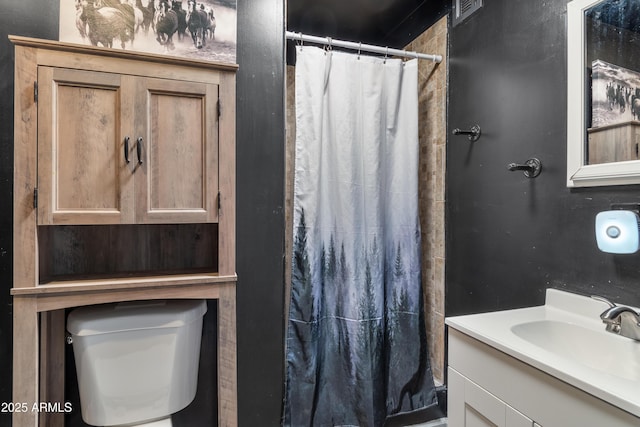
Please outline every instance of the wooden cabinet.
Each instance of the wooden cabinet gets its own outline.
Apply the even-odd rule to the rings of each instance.
[[[40,66],[38,70],[38,185],[38,225],[73,224],[216,222],[218,189],[218,84],[164,79],[54,67]]]
[[[637,160],[640,158],[639,150],[640,140],[640,122],[635,120],[627,122],[608,125],[597,128],[591,128],[587,129],[588,141],[588,147],[587,160],[588,164],[596,164],[614,162]]]
[[[71,307],[122,301],[179,298],[217,299],[218,355],[217,371],[219,426],[237,426],[235,313],[235,65],[121,51],[11,36],[15,45],[14,240],[14,281],[12,290],[14,315],[13,400],[31,405],[37,402],[64,402],[64,310]],[[63,414],[30,412],[13,414],[13,426],[64,425]]]

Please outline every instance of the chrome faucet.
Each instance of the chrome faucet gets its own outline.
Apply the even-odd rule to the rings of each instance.
[[[622,305],[617,305],[614,303],[603,297],[597,296],[592,296],[592,298],[609,304],[609,308],[602,313],[600,317],[605,324],[607,331],[629,338],[640,341],[640,313],[631,307]]]

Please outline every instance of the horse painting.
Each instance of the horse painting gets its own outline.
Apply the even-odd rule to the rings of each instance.
[[[213,34],[213,29],[215,29],[215,24],[212,28],[212,22],[209,18],[208,14],[203,10],[198,10],[196,6],[196,2],[190,0],[188,3],[187,26],[191,35],[194,45],[197,49],[201,49],[205,45],[208,34]]]
[[[161,45],[165,47],[165,51],[175,49],[172,38],[175,33],[178,29],[178,17],[175,11],[170,6],[167,0],[161,0],[157,6],[154,18],[156,33],[156,39]]]

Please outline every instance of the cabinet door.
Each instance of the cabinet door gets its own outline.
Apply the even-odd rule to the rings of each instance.
[[[38,224],[44,225],[63,224],[100,224],[131,223],[134,218],[133,206],[132,169],[124,162],[124,127],[131,125],[120,117],[131,117],[126,94],[131,89],[119,74],[115,74],[43,67],[38,68]]]
[[[450,425],[464,427],[533,427],[533,421],[475,383],[471,381],[453,369],[449,368],[448,373],[448,417]]]
[[[465,378],[465,427],[506,427],[505,412],[505,404],[494,396],[471,381]]]
[[[178,223],[191,222],[195,223],[218,222],[217,202],[218,192],[218,85],[162,79],[140,78],[136,85],[138,96],[135,118],[136,137],[135,162],[136,223],[156,223],[163,222]]]
[[[527,417],[523,414],[505,403],[506,417],[506,427],[541,427],[536,423],[534,423],[531,419]]]

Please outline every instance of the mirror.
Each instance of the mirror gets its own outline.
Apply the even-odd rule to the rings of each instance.
[[[574,187],[633,184],[640,184],[640,3],[636,0],[572,0],[567,7],[568,22],[567,55],[568,84],[567,113],[567,186]]]

